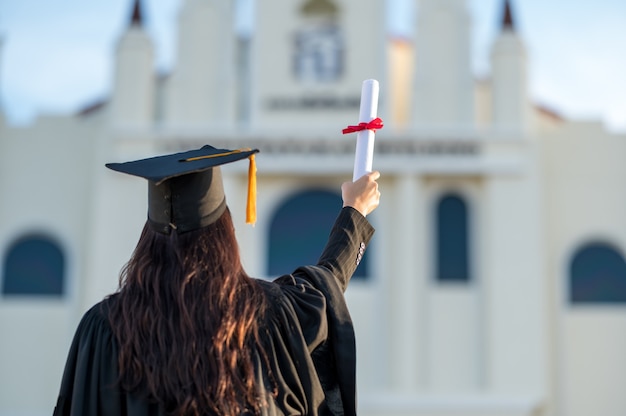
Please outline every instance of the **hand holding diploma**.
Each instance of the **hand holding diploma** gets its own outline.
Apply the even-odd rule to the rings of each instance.
[[[359,124],[355,126],[349,126],[343,130],[343,134],[357,132],[357,138],[353,176],[353,182],[356,181],[365,174],[372,171],[372,167],[375,136],[375,131],[383,127],[382,119],[377,118],[377,113],[379,90],[379,84],[377,80],[370,79],[364,81],[362,85],[359,120]]]
[[[377,181],[381,174],[377,171],[366,173],[357,180],[353,182],[348,181],[343,183],[341,187],[343,203],[344,207],[348,206],[353,208],[360,212],[364,217],[373,211],[378,207],[380,200],[380,194]]]

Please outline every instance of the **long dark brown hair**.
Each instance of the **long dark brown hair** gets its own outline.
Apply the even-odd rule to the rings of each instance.
[[[259,337],[258,319],[264,313],[266,301],[263,290],[256,281],[248,277],[241,264],[232,220],[228,208],[218,221],[204,228],[179,235],[174,231],[167,235],[156,233],[146,223],[134,253],[120,276],[120,288],[117,294],[111,297],[109,318],[119,349],[119,362],[120,382],[124,389],[145,394],[149,400],[154,400],[170,414],[181,415],[260,413],[265,401],[255,373],[255,350],[264,354]]]

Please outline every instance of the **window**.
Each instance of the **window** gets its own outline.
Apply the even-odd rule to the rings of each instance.
[[[622,255],[608,244],[600,243],[591,243],[580,248],[574,255],[570,267],[570,302],[575,303],[602,303],[607,304],[626,303],[626,264]]]
[[[306,83],[320,83],[336,81],[340,78],[343,72],[343,59],[344,49],[342,33],[338,24],[340,11],[334,1],[328,0],[308,0],[301,7],[300,11],[304,20],[295,35],[294,44],[293,71],[297,80]]]
[[[65,265],[63,253],[58,245],[47,237],[36,235],[31,235],[18,240],[8,249],[3,268],[3,279],[2,292],[4,296],[23,295],[52,296],[59,296],[63,294],[64,288],[64,274]]]
[[[339,79],[343,71],[343,43],[340,30],[336,25],[330,24],[325,24],[301,29],[295,34],[294,74],[299,81],[307,83],[331,82]]]
[[[456,195],[445,195],[438,202],[436,214],[436,277],[439,282],[466,282],[470,280],[469,263],[469,243],[468,216],[466,204],[462,198]]]
[[[334,192],[316,189],[298,193],[288,198],[276,211],[270,224],[269,236],[268,275],[276,276],[292,272],[299,266],[316,264],[326,244],[332,226],[342,205],[342,200],[340,195]],[[367,251],[355,273],[353,278],[364,278],[367,274]]]

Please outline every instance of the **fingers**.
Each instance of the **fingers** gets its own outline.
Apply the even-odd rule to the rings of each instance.
[[[378,171],[374,171],[366,175],[367,176],[372,180],[376,181],[377,180],[380,178],[380,172]]]
[[[353,183],[355,183],[361,181],[376,181],[380,176],[380,172],[378,171],[374,171],[367,173],[362,176]]]
[[[373,211],[379,205],[380,195],[377,179],[380,177],[380,172],[374,171],[364,175],[355,182],[344,182],[341,187],[342,191],[342,197],[344,202],[344,206],[350,206],[361,212],[364,216]]]

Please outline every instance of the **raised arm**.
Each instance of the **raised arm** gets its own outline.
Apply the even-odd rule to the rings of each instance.
[[[342,185],[343,208],[338,217],[330,233],[328,242],[317,264],[330,270],[337,280],[341,289],[345,291],[349,281],[360,262],[366,248],[374,233],[374,229],[364,216],[375,210],[379,203],[380,195],[376,181],[380,175],[377,171],[365,175],[355,182],[347,182]]]

